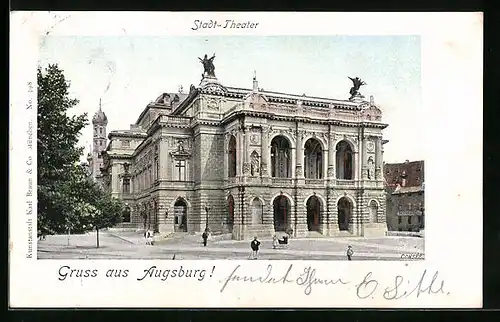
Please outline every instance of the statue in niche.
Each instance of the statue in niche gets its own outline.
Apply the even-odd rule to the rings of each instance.
[[[372,156],[370,156],[367,161],[368,165],[367,174],[368,179],[373,179],[373,169],[374,161]]]
[[[207,54],[205,54],[203,59],[202,59],[198,57],[200,61],[203,65],[204,69],[204,74],[202,75],[205,75],[209,77],[215,77],[215,68],[213,63],[214,57],[215,59],[215,54],[210,58],[208,58]]]
[[[125,174],[128,174],[129,172],[129,168],[130,164],[128,163],[124,163],[123,165]]]
[[[185,151],[184,150],[184,142],[181,140],[178,141],[178,146],[177,150],[181,152]]]
[[[260,168],[259,155],[254,151],[251,156],[251,175],[253,176],[257,176],[260,170]]]
[[[358,77],[353,78],[349,77],[348,77],[353,83],[353,87],[351,88],[349,94],[350,92],[351,98],[361,94],[359,92],[360,87],[367,84]]]

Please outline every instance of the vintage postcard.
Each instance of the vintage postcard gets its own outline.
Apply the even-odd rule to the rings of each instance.
[[[12,12],[11,17],[11,49],[9,262],[11,307],[372,307],[376,308],[421,307],[480,307],[482,303],[482,13],[406,13],[80,12]],[[465,176],[464,169],[476,169]]]

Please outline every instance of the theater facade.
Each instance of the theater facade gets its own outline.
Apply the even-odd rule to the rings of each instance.
[[[205,70],[201,83],[197,86],[191,85],[189,92],[165,93],[146,106],[135,123],[128,130],[113,130],[108,134],[109,144],[95,155],[103,156],[99,175],[104,186],[113,196],[123,199],[127,206],[122,225],[139,229],[149,228],[164,236],[177,232],[199,233],[209,228],[212,233],[232,234],[233,239],[247,239],[257,236],[263,238],[286,232],[297,238],[315,236],[384,236],[387,230],[383,173],[383,145],[382,130],[388,126],[382,122],[381,110],[374,104],[373,96],[366,102],[355,83],[351,91],[351,99],[345,100],[282,93],[260,90],[256,76],[251,89],[235,88],[222,83],[215,76],[214,70],[204,64]]]

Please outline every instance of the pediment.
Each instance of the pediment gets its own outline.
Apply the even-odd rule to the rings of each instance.
[[[205,93],[211,93],[224,94],[228,93],[228,90],[223,86],[217,83],[207,83],[201,87],[201,91]]]

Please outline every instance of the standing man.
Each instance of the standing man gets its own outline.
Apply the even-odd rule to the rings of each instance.
[[[352,260],[353,250],[351,246],[352,245],[348,245],[347,252],[347,257],[349,261]]]
[[[258,241],[256,235],[251,243],[252,255],[252,259],[257,259],[258,255],[259,247],[261,243]]]
[[[207,244],[208,234],[207,230],[205,230],[202,235],[203,243],[203,244],[205,248]]]

